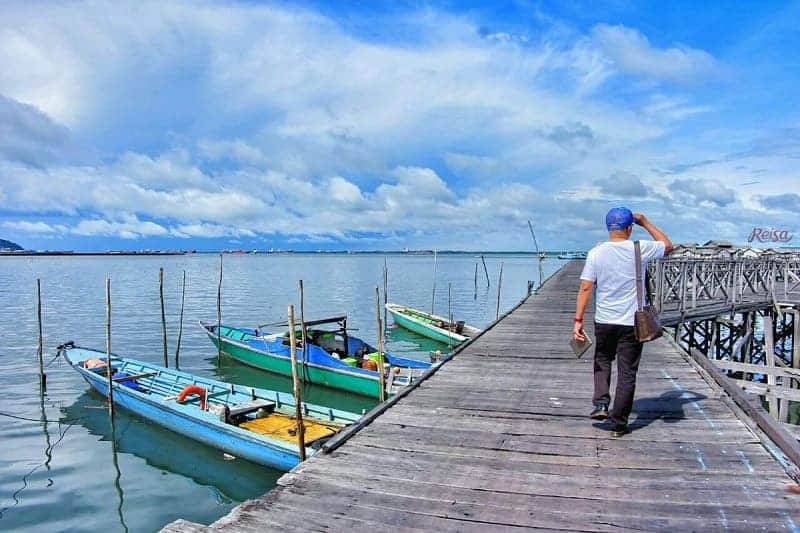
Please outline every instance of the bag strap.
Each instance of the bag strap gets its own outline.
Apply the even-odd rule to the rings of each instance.
[[[637,307],[639,311],[643,311],[642,278],[642,263],[641,256],[640,241],[636,240],[634,243],[634,257],[635,261],[636,283]]]

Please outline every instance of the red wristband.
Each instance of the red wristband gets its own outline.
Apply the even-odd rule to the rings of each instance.
[[[583,318],[577,318],[577,316],[574,320],[574,322],[582,323],[583,322]]]

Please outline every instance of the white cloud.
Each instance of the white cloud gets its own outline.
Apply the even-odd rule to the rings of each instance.
[[[198,143],[198,156],[202,159],[209,161],[223,161],[227,160],[247,166],[262,168],[268,166],[269,162],[269,158],[264,154],[262,150],[240,139],[230,140],[219,140],[201,139]]]
[[[669,187],[672,192],[674,197],[683,199],[684,203],[696,205],[704,205],[723,207],[733,203],[736,199],[736,195],[734,190],[725,186],[720,182],[715,180],[699,179],[677,179],[672,182]]]
[[[54,160],[65,151],[69,136],[68,131],[55,123],[33,106],[24,104],[0,94],[0,158],[16,161],[35,166],[41,166]]]
[[[254,237],[256,234],[252,231],[242,228],[237,228],[207,223],[195,223],[193,224],[183,224],[176,226],[172,232],[175,236],[184,237],[202,237],[207,238],[230,237],[242,237],[240,236]]]
[[[651,192],[643,183],[640,178],[628,172],[619,171],[613,174],[607,178],[595,180],[595,185],[599,186],[599,192],[604,195],[609,195],[613,197],[625,199],[646,197]]]
[[[340,176],[335,176],[328,181],[327,188],[330,199],[335,202],[340,206],[351,208],[362,208],[367,205],[366,201],[360,189],[353,183]]]
[[[717,63],[711,55],[705,51],[682,45],[676,45],[665,49],[654,47],[644,35],[635,29],[619,25],[600,24],[594,27],[591,33],[591,39],[603,52],[617,69],[624,72],[648,76],[656,79],[683,82],[698,82],[715,74],[718,69]]]
[[[40,221],[31,222],[23,220],[19,221],[8,220],[0,223],[0,226],[8,229],[25,233],[42,234],[64,233],[67,229],[65,226],[59,225],[53,225]]]
[[[113,236],[117,236],[128,239],[150,236],[161,236],[168,235],[169,231],[160,225],[150,221],[141,221],[135,216],[125,216],[122,220],[116,221],[111,221],[100,219],[88,219],[82,220],[75,226],[70,228],[69,232],[77,235],[86,236],[94,236],[98,235]]]
[[[15,221],[10,220],[0,223],[0,227],[25,233],[45,235],[60,234],[69,234],[83,236],[115,236],[127,239],[155,236],[164,236],[170,233],[167,229],[151,221],[143,221],[132,215],[124,215],[116,220],[108,220],[97,218],[85,219],[72,226],[63,224],[51,224],[40,221],[33,222],[22,220]]]
[[[249,238],[278,233],[318,240],[411,235],[454,242],[520,247],[517,232],[529,217],[560,238],[592,229],[606,207],[590,184],[600,177],[615,176],[600,185],[607,191],[632,195],[654,209],[667,202],[727,208],[740,204],[758,211],[762,204],[721,185],[749,174],[710,154],[700,176],[674,170],[667,181],[654,170],[685,164],[697,141],[688,137],[665,142],[688,119],[716,108],[662,82],[694,82],[717,72],[721,65],[705,51],[681,45],[659,48],[633,27],[598,25],[586,34],[554,33],[537,41],[499,32],[487,37],[472,20],[428,9],[394,20],[414,42],[366,40],[321,14],[285,5],[202,1],[120,3],[94,0],[83,10],[64,3],[4,3],[0,10],[0,88],[24,127],[15,127],[14,144],[0,138],[0,194],[5,212],[34,224],[36,214],[62,214],[69,222],[51,231],[87,235]],[[784,154],[748,158],[748,164],[762,165],[791,192],[796,177]],[[61,143],[73,138],[83,143],[90,155],[62,158]],[[14,230],[47,232],[45,226],[14,226]],[[658,198],[644,198],[642,191],[658,191]],[[681,180],[673,195],[666,185]]]
[[[522,147],[535,135],[580,123],[593,132],[601,146],[604,141],[628,145],[659,135],[659,131],[641,123],[639,117],[582,97],[584,85],[601,83],[613,74],[604,51],[596,45],[562,49],[547,43],[538,47],[522,42],[481,38],[472,24],[444,15],[419,16],[410,23],[438,34],[418,47],[370,43],[349,35],[331,20],[309,11],[266,5],[144,1],[127,10],[119,3],[95,2],[92,9],[76,10],[57,3],[49,5],[44,17],[38,8],[20,3],[3,11],[5,23],[0,23],[0,44],[23,41],[28,53],[0,55],[0,68],[11,75],[0,79],[0,91],[36,107],[81,133],[111,119],[162,136],[164,127],[187,127],[204,132],[198,145],[201,156],[213,160],[228,159],[263,169],[269,161],[274,169],[296,175],[385,171],[387,158],[398,164],[414,164],[395,157],[411,157],[419,150],[448,152],[479,137],[510,152]],[[552,90],[547,75],[554,70],[577,78],[575,85]],[[240,123],[252,137],[241,138]],[[138,115],[152,115],[150,125]]]
[[[655,94],[650,97],[648,102],[641,108],[641,112],[646,116],[653,119],[668,122],[680,121],[691,116],[712,111],[711,106],[693,105],[684,98],[668,97],[662,94]]]

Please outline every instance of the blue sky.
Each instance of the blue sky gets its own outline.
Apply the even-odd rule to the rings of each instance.
[[[531,249],[526,220],[532,218],[545,248],[586,248],[603,238],[602,216],[609,207],[622,204],[645,213],[679,242],[724,238],[743,243],[755,226],[800,231],[800,115],[797,88],[800,84],[800,4],[787,2],[319,2],[150,1],[14,2],[0,3],[0,236],[33,249],[255,248],[334,249],[439,248],[505,250]]]

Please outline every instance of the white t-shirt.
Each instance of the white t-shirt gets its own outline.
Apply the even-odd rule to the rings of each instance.
[[[602,324],[634,325],[634,314],[637,309],[635,279],[634,244],[631,240],[601,243],[589,251],[585,265],[580,278],[587,281],[596,282],[596,304],[595,321]],[[643,273],[649,261],[663,256],[665,251],[665,243],[658,241],[640,240]]]

